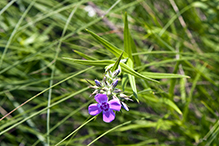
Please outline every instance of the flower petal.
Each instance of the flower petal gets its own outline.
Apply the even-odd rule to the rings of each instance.
[[[95,100],[99,103],[108,102],[108,98],[106,94],[98,94],[95,96]]]
[[[113,99],[108,102],[110,106],[110,109],[118,111],[120,111],[121,107],[120,101],[117,99]]]
[[[89,114],[94,116],[95,115],[99,114],[102,110],[99,108],[99,104],[95,103],[97,104],[91,104],[88,108]]]
[[[113,110],[110,110],[106,112],[103,112],[103,121],[108,123],[114,120],[115,118],[115,112],[114,114]]]

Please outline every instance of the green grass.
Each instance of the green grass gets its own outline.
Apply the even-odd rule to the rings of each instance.
[[[219,41],[218,36],[219,32],[218,1],[214,0],[209,1],[177,0],[162,1],[156,0],[118,0],[111,1],[65,0],[61,1],[47,0],[0,0],[0,7],[0,130],[0,140],[1,146],[31,145],[75,145],[79,146],[88,145],[115,145],[119,146],[170,145],[207,145],[216,146],[219,142],[219,59]],[[117,112],[115,120],[110,123],[103,122],[101,113],[97,116],[90,116],[88,112],[88,106],[96,101],[90,95],[93,91],[85,79],[92,81],[96,79],[102,80],[105,72],[105,67],[116,62],[116,67],[120,59],[127,62],[120,63],[122,71],[118,88],[124,89],[124,93],[131,96],[132,100],[125,103],[129,106],[129,111],[122,109],[121,112]],[[91,5],[97,13],[92,18],[84,8]]]

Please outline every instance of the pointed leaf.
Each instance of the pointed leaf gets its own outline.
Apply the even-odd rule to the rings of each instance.
[[[123,51],[115,63],[111,70],[112,72],[116,70],[118,68],[121,58],[122,60],[123,53]]]
[[[133,61],[132,52],[132,48],[131,39],[132,41],[131,35],[130,35],[128,26],[127,13],[125,13],[124,29],[124,50],[128,55],[129,58],[127,62],[127,66],[131,68],[129,69],[133,69],[134,66]],[[138,103],[139,101],[137,95],[137,89],[135,79],[135,77],[129,74],[129,76],[128,74],[130,84],[133,91],[133,94],[135,98],[137,101]]]
[[[165,98],[163,98],[159,100],[162,104],[162,102],[168,105],[181,115],[182,115],[182,112],[181,111],[175,103],[169,99]]]
[[[137,102],[139,102],[137,95],[137,89],[136,85],[135,78],[134,76],[129,74],[129,76],[128,74],[130,84],[133,91],[133,94]],[[131,68],[130,69],[134,70],[133,69],[133,64],[132,60],[129,59],[127,63],[127,66]]]
[[[130,58],[133,62],[132,54],[131,41],[131,37],[129,31],[127,17],[127,13],[125,13],[125,17],[124,28],[124,51],[128,54],[129,60]]]
[[[124,93],[126,86],[128,82],[128,74],[127,73],[123,73],[123,76],[121,84],[122,84],[122,89]]]
[[[97,59],[89,56],[76,50],[73,50],[73,51],[82,57],[88,60],[97,60]]]
[[[123,51],[119,49],[104,39],[100,37],[96,34],[86,29],[87,32],[89,33],[100,43],[107,49],[117,57],[119,57]],[[125,52],[123,55],[124,58],[127,58],[128,56]]]
[[[191,78],[189,76],[177,74],[165,73],[161,73],[147,72],[142,72],[140,73],[148,77],[156,79],[171,78]]]
[[[91,81],[87,79],[85,79],[87,83],[91,84],[89,85],[95,86],[95,85],[94,81]],[[83,79],[82,80],[83,82]]]
[[[144,76],[141,74],[135,71],[129,67],[125,64],[124,63],[120,63],[121,67],[122,67],[123,71],[136,77],[140,78],[154,82],[159,83],[159,81],[154,80],[145,76]]]
[[[136,67],[141,66],[141,62],[139,56],[140,55],[136,55],[134,56],[133,57],[133,62],[135,63]],[[137,53],[137,51],[135,43],[131,36],[130,35],[131,39],[130,41],[131,41],[132,55],[134,54],[132,53]]]

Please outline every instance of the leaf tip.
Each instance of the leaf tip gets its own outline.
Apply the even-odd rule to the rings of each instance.
[[[86,79],[84,80],[88,81],[86,82],[93,86],[95,86],[93,83]]]

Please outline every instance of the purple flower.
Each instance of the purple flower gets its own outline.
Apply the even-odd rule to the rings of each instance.
[[[113,110],[120,111],[121,107],[120,101],[117,99],[113,99],[109,101],[108,102],[108,98],[106,94],[98,94],[95,96],[95,100],[99,103],[91,104],[88,108],[89,114],[94,116],[95,115],[99,114],[99,113],[103,112],[103,121],[108,123],[114,120],[115,118],[115,112],[114,114]]]

